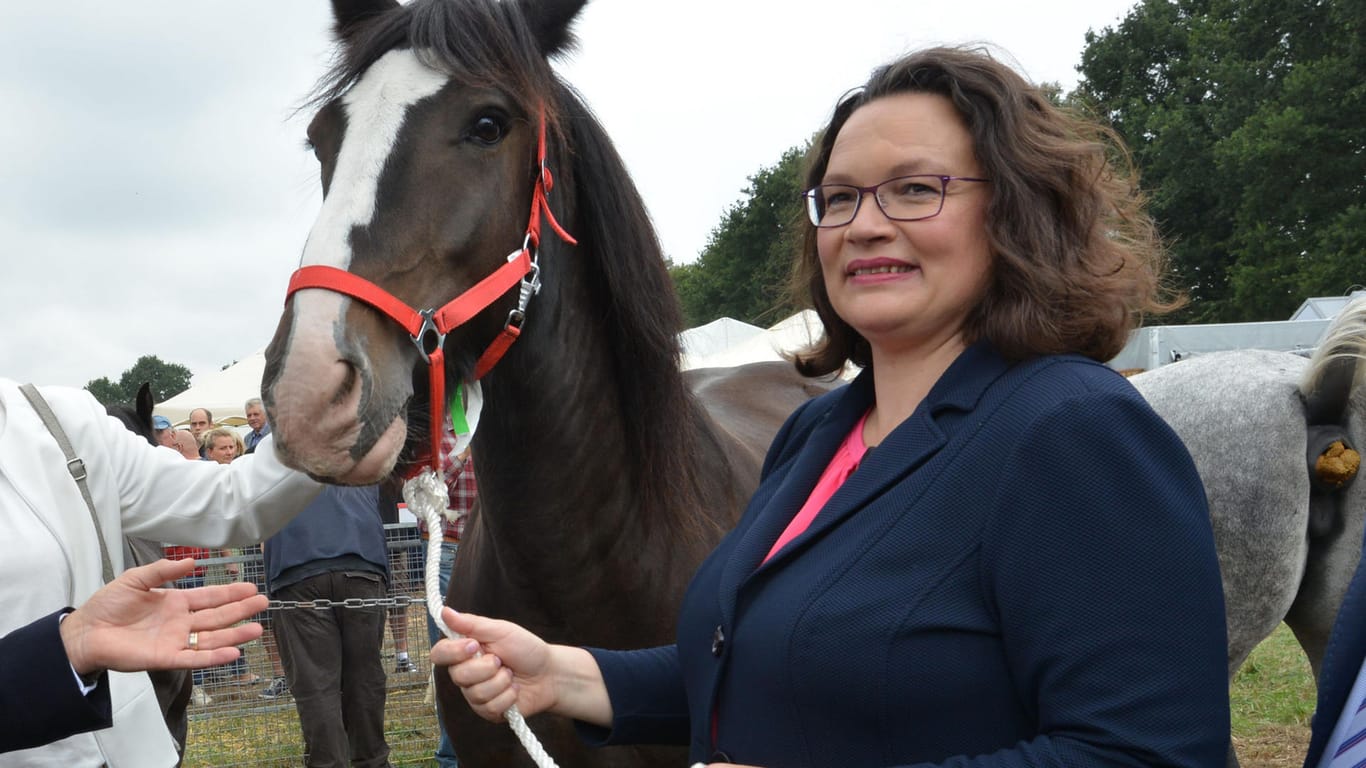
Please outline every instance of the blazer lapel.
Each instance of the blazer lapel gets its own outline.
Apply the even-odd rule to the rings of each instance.
[[[760,568],[778,567],[789,558],[798,556],[807,543],[818,539],[879,496],[887,487],[903,480],[921,466],[943,447],[947,438],[922,408],[896,429],[883,444],[867,453],[857,469],[835,493],[820,511],[806,530]],[[797,508],[806,500],[804,494]]]
[[[798,555],[808,543],[816,540],[879,497],[885,490],[918,470],[948,443],[956,430],[942,426],[939,418],[949,412],[969,412],[986,390],[1009,367],[987,344],[980,343],[966,349],[943,375],[913,414],[889,434],[882,444],[869,450],[857,469],[835,493],[805,531],[767,562],[756,566],[759,571],[781,566],[784,561]],[[840,420],[842,428],[831,443],[821,445],[808,460],[817,467],[802,481],[796,500],[788,499],[782,513],[782,525],[764,539],[771,545],[785,525],[802,505],[839,444],[865,409],[866,405],[847,422]],[[943,421],[956,427],[959,420],[950,418]],[[919,482],[930,482],[930,477]]]
[[[736,544],[723,570],[720,585],[722,611],[727,620],[731,619],[736,595],[743,582],[753,575],[774,543],[805,502],[839,445],[873,402],[871,372],[864,372],[846,388],[845,393],[812,429],[789,468],[782,470],[777,486],[766,500],[753,499],[763,505],[756,518]]]

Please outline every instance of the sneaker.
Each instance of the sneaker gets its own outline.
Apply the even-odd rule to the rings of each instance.
[[[190,699],[191,704],[197,706],[207,706],[213,703],[212,697],[205,692],[202,686],[196,685],[192,687]]]
[[[418,671],[416,665],[412,662],[411,658],[397,658],[395,665],[395,674],[414,673]]]
[[[274,699],[285,695],[289,690],[285,677],[275,677],[259,695],[262,699]]]

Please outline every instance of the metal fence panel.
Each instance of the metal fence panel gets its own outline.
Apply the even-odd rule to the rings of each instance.
[[[232,680],[237,671],[224,666],[207,670],[191,704],[184,768],[224,768],[270,766],[297,766],[303,764],[304,748],[293,700],[288,693],[275,698],[263,697],[275,675],[271,628],[272,618],[278,610],[314,610],[312,606],[282,606],[278,604],[264,616],[265,636],[243,647],[247,674],[260,677],[255,685]],[[388,676],[385,729],[393,766],[436,766],[433,756],[440,736],[429,684],[431,670],[423,591],[423,545],[412,522],[385,526],[390,557],[389,618],[382,654]],[[199,560],[207,566],[206,584],[225,583],[230,580],[225,566],[239,562],[243,579],[257,580],[263,572],[259,547],[228,556]],[[406,648],[414,670],[398,670],[396,651]]]

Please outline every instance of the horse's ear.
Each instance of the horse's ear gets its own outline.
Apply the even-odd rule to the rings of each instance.
[[[399,7],[397,0],[332,0],[333,13],[335,21],[334,30],[338,40],[346,41],[367,21],[388,11]]]
[[[145,382],[139,387],[135,400],[136,412],[140,418],[147,424],[151,424],[152,420],[154,403],[150,388],[150,384]]]
[[[523,0],[520,4],[544,55],[550,56],[574,46],[574,38],[571,27],[574,20],[589,0]]]

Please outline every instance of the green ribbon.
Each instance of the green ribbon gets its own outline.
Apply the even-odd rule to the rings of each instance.
[[[466,415],[465,396],[465,387],[463,383],[456,388],[448,404],[448,410],[453,426],[454,433],[458,435],[466,434],[470,432]]]

